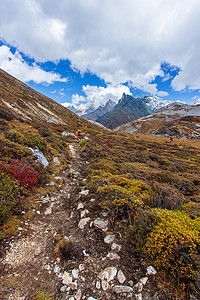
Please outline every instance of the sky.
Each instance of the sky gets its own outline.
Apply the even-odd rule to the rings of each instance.
[[[93,101],[96,107],[103,104],[108,100],[118,101],[124,92],[140,98],[145,95],[155,95],[167,100],[190,102],[200,97],[200,0],[58,0],[0,0],[0,67],[12,75],[26,83],[33,88],[66,106],[70,104],[83,108]]]

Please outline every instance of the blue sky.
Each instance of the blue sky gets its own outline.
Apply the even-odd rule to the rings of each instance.
[[[188,102],[200,97],[200,56],[199,52],[200,40],[200,21],[199,17],[200,3],[196,0],[153,0],[117,0],[73,0],[60,0],[58,4],[53,0],[26,0],[21,6],[19,1],[12,0],[6,1],[0,0],[0,4],[2,9],[0,26],[0,67],[14,76],[27,83],[33,88],[61,103],[71,103],[76,106],[83,106],[94,100],[96,106],[103,104],[110,98],[116,102],[124,92],[137,97],[145,95],[156,95],[167,100],[182,101]]]

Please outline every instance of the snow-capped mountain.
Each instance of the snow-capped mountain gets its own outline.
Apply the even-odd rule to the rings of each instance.
[[[162,109],[159,110],[155,113],[151,115],[145,116],[132,122],[119,126],[116,130],[120,130],[129,133],[151,134],[160,135],[184,136],[187,137],[200,138],[200,105],[193,105],[181,103],[172,103]]]
[[[156,96],[144,96],[144,98],[143,98],[148,106],[154,111],[158,111],[157,110],[170,104],[174,102],[173,101],[165,100]]]
[[[162,107],[164,107],[174,102],[172,101],[167,101],[155,96],[145,96],[142,98],[135,98],[131,95],[127,95],[124,93],[119,101],[112,110],[104,115],[98,119],[97,118],[97,122],[98,122],[109,128],[114,128],[120,125],[140,118],[141,117],[152,114]]]
[[[92,111],[88,112],[90,110],[86,110],[87,113],[84,115],[82,115],[82,119],[83,118],[87,120],[90,120],[97,121],[97,119],[101,117],[108,112],[112,110],[112,109],[116,104],[115,102],[109,99],[106,103],[105,105],[101,105],[96,109]]]
[[[200,105],[200,98],[197,99],[189,103],[189,105]]]

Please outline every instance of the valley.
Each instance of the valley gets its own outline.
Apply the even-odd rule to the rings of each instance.
[[[200,141],[196,139],[176,138],[171,143],[168,137],[160,136],[168,133],[155,134],[155,130],[159,130],[161,126],[152,122],[152,131],[115,131],[109,130],[83,119],[52,100],[38,93],[1,70],[0,75],[0,227],[1,272],[0,295],[1,299],[35,300],[66,299],[94,299],[198,299],[200,295],[199,263],[200,255],[199,249],[200,213]],[[30,149],[39,149],[48,161],[48,165],[44,166],[42,162]],[[181,122],[199,124],[198,115],[189,120],[182,116]]]

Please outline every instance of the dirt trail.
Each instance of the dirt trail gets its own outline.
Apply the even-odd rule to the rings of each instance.
[[[51,299],[68,299],[72,300],[89,299],[159,299],[152,284],[141,268],[139,263],[130,251],[131,247],[124,242],[118,232],[113,232],[111,213],[100,209],[95,200],[95,195],[90,194],[85,185],[84,170],[87,164],[80,156],[78,145],[72,144],[70,148],[72,155],[71,168],[79,172],[76,177],[65,176],[65,185],[54,193],[43,198],[43,202],[47,202],[44,207],[42,212],[32,224],[29,235],[13,243],[3,262],[4,271],[1,277],[0,292],[0,299],[18,300],[43,299],[48,298],[35,298],[35,293],[40,292],[49,295]],[[55,238],[56,234],[71,241],[62,250],[62,255],[55,256]]]

